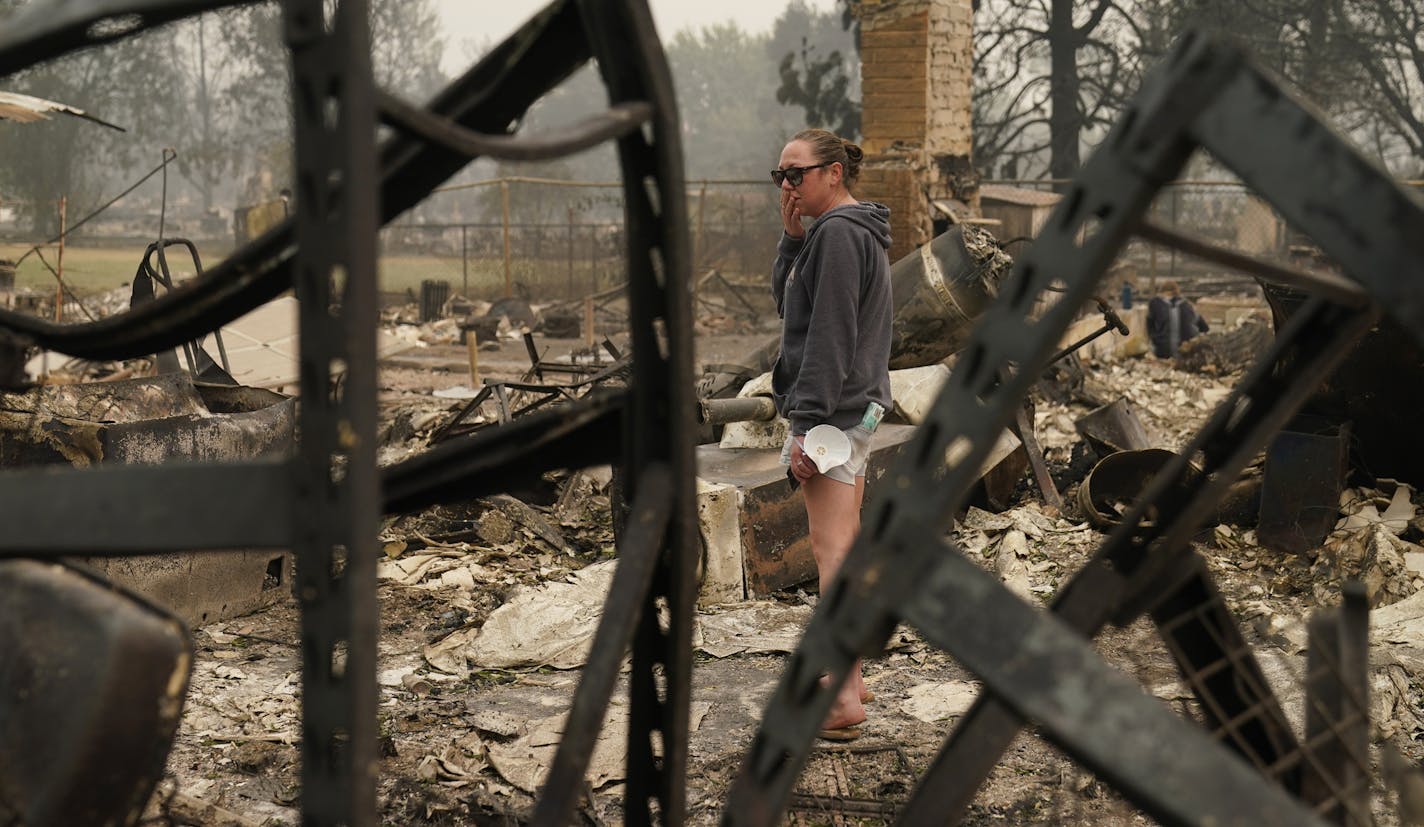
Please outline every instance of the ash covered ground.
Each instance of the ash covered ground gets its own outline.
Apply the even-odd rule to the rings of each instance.
[[[606,473],[552,474],[539,489],[387,519],[382,527],[379,810],[384,824],[498,823],[526,815],[559,737],[614,557]],[[1423,522],[1409,487],[1374,480],[1346,491],[1340,526],[1320,549],[1299,556],[1261,548],[1250,525],[1207,524],[1195,541],[1298,731],[1303,718],[1304,622],[1316,607],[1336,600],[1342,572],[1375,580],[1379,597],[1371,662],[1374,761],[1385,744],[1417,763],[1424,729],[1424,604],[1412,598],[1424,583]],[[296,607],[287,599],[254,614],[196,629],[197,656],[191,689],[163,791],[219,808],[236,824],[299,824],[300,638]],[[1128,399],[1158,446],[1179,449],[1229,391],[1237,375],[1185,372],[1154,358],[1129,358],[1088,366],[1072,393],[1035,393],[1035,429],[1067,500],[1062,511],[1044,506],[1026,476],[1010,509],[995,513],[973,507],[957,519],[952,536],[964,552],[1029,600],[1044,605],[1107,536],[1084,517],[1075,495],[1084,455],[1073,423],[1097,402]],[[884,656],[866,662],[866,683],[876,694],[860,741],[818,746],[799,783],[796,823],[880,823],[888,817],[838,810],[824,801],[902,803],[978,690],[976,676],[902,626]],[[690,821],[715,824],[740,758],[816,597],[810,584],[766,600],[722,607],[699,614],[688,779]],[[1153,823],[1110,788],[1030,730],[1020,735],[981,790],[967,823]],[[381,366],[384,464],[410,456],[465,403],[467,353],[438,330],[416,329],[430,342]],[[1182,716],[1201,717],[1152,624],[1142,620],[1096,639],[1101,655]],[[593,759],[583,817],[588,823],[621,824],[622,743],[628,719],[621,682]],[[698,338],[699,362],[727,361],[766,339],[765,332],[703,333]],[[485,376],[514,378],[528,366],[522,343],[510,339],[478,354]],[[1389,787],[1413,783],[1397,768],[1374,776],[1374,817],[1382,824],[1400,823],[1400,803]],[[572,354],[583,342],[539,338],[546,359]]]

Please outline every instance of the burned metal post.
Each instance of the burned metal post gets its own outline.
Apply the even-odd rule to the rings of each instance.
[[[303,818],[316,823],[375,824],[377,750],[375,668],[379,622],[375,592],[379,498],[375,461],[376,407],[376,269],[377,191],[375,138],[376,104],[371,72],[368,4],[363,0],[340,0],[329,28],[325,0],[286,0],[283,6],[284,36],[291,52],[296,148],[296,254],[292,279],[299,301],[302,419],[295,483],[293,545],[297,560],[295,593],[302,610],[303,664]],[[333,385],[333,364],[346,368],[339,390]]]

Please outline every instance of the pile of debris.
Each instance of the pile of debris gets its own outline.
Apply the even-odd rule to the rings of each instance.
[[[387,745],[381,785],[384,817],[417,824],[528,811],[562,731],[562,721],[608,590],[612,568],[611,481],[606,470],[548,477],[540,490],[390,519],[383,525],[381,698]],[[1372,669],[1377,737],[1399,745],[1406,763],[1419,757],[1414,738],[1424,737],[1424,698],[1413,688],[1424,680],[1424,654],[1397,643],[1411,623],[1424,623],[1424,603],[1417,607],[1424,536],[1412,486],[1379,481],[1347,490],[1337,530],[1309,555],[1283,555],[1259,545],[1250,521],[1207,526],[1195,546],[1248,623],[1250,641],[1293,716],[1301,715],[1305,617],[1343,576],[1360,576],[1391,617],[1374,642],[1383,659]],[[184,795],[242,813],[249,819],[292,819],[297,768],[296,619],[290,608],[274,607],[257,615],[205,627],[188,713],[170,767]],[[694,814],[714,815],[725,795],[729,767],[738,759],[787,651],[795,646],[816,599],[791,588],[766,598],[699,611],[689,779]],[[1027,601],[1046,604],[1104,541],[1106,529],[1090,521],[1070,487],[1063,512],[1044,506],[1026,483],[1004,511],[970,507],[953,525],[955,543]],[[867,749],[888,738],[913,762],[928,762],[947,723],[963,715],[978,691],[973,676],[902,629],[885,657],[867,662],[867,681],[878,693]],[[1231,378],[1190,373],[1144,358],[1098,368],[1087,376],[1093,392],[1127,406],[1153,448],[1178,450],[1228,392]],[[1073,773],[1060,757],[1034,742],[993,775],[983,793],[989,811],[1006,816],[1041,795],[1039,773]],[[588,818],[618,819],[627,708],[614,701],[590,763]],[[1165,654],[1137,630],[1102,637],[1099,648],[1166,700],[1186,698]],[[1093,408],[1036,399],[1036,430],[1052,463],[1094,452],[1081,424]],[[1089,783],[1060,790],[1089,821],[1130,816],[1130,810]]]
[[[1225,330],[1212,330],[1183,342],[1174,359],[1177,368],[1190,372],[1220,375],[1235,374],[1250,366],[1275,337],[1269,322],[1263,314],[1243,316],[1235,327]]]

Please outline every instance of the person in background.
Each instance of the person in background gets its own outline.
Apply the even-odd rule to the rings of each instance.
[[[1197,335],[1208,331],[1209,327],[1190,302],[1181,296],[1179,288],[1175,281],[1168,280],[1163,283],[1159,295],[1152,298],[1148,304],[1147,327],[1154,354],[1161,359],[1175,356],[1181,344]]]
[[[771,180],[780,188],[781,235],[773,268],[772,289],[783,324],[779,355],[773,369],[773,392],[779,413],[791,423],[781,459],[802,489],[820,587],[824,595],[858,533],[871,435],[891,402],[888,364],[891,345],[892,304],[888,251],[891,239],[888,207],[854,197],[849,189],[858,177],[863,156],[861,147],[826,130],[810,129],[797,133],[782,151]],[[864,704],[869,699],[858,660],[838,693],[820,734],[828,740],[852,740],[860,735],[857,725],[866,719]],[[844,431],[852,447],[848,462],[821,472],[803,450],[806,432],[823,423]]]

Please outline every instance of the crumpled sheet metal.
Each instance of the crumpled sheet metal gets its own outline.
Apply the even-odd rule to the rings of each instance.
[[[159,778],[179,723],[192,665],[192,644],[185,626],[168,612],[80,571],[58,564],[19,559],[0,562],[0,651],[6,652],[0,678],[0,804],[0,822],[32,825],[135,824]]]
[[[62,463],[82,467],[102,463],[157,464],[173,459],[198,460],[224,460],[285,454],[291,449],[295,433],[296,399],[254,389],[225,389],[214,396],[211,409],[203,394],[182,374],[171,374],[127,380],[38,387],[26,392],[0,394],[0,468]]]

